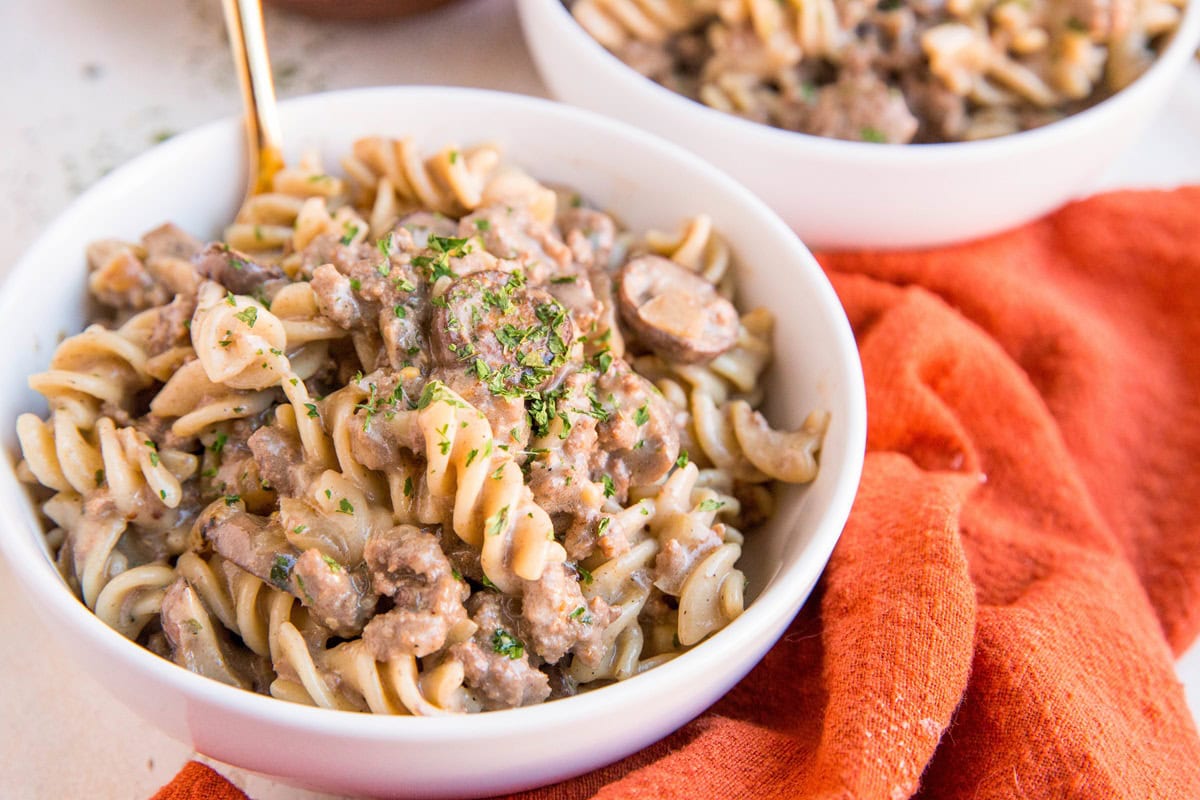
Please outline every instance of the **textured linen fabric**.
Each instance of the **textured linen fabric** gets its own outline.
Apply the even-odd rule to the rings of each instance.
[[[640,754],[580,778],[519,796],[528,800],[580,798],[809,798],[824,800],[1075,798],[1082,800],[1200,798],[1200,742],[1171,664],[1200,628],[1200,214],[1200,187],[1166,192],[1120,192],[1080,201],[1023,228],[971,244],[929,251],[825,254],[820,259],[847,309],[863,359],[869,413],[867,459],[852,515],[815,595],[761,665],[703,716]]]

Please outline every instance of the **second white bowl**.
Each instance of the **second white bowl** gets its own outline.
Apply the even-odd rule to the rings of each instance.
[[[1092,108],[1042,128],[983,142],[893,146],[833,140],[776,129],[717,111],[669,90],[645,78],[607,51],[576,23],[561,0],[517,0],[526,40],[545,82],[559,99],[621,119],[677,142],[733,175],[764,199],[810,246],[824,248],[868,248],[933,246],[974,238],[1027,222],[1092,189],[1112,161],[1135,140],[1153,118],[1200,42],[1200,0],[1190,2],[1175,38],[1151,68],[1131,86]]]

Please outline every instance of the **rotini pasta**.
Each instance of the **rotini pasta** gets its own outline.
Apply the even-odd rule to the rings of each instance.
[[[1037,127],[1088,107],[1125,87],[1144,72],[1180,22],[1184,0],[1134,0],[1118,3],[1071,4],[1060,0],[950,0],[944,3],[837,0],[572,0],[568,5],[579,24],[601,44],[645,76],[716,109],[780,128],[842,139],[892,143],[957,141],[992,137]]]
[[[29,381],[47,400],[48,415],[23,414],[16,425],[24,459],[18,471],[39,492],[59,570],[103,622],[158,654],[211,679],[290,701],[347,711],[424,715],[466,713],[530,704],[622,680],[674,658],[735,619],[743,611],[745,580],[737,565],[746,531],[771,515],[771,481],[807,482],[815,478],[826,414],[815,411],[797,431],[775,430],[758,411],[774,322],[766,310],[736,311],[735,257],[704,214],[674,233],[629,234],[602,212],[505,164],[492,147],[446,148],[424,160],[410,140],[360,139],[337,178],[311,156],[276,175],[270,192],[250,199],[220,242],[206,245],[167,224],[137,242],[100,241],[88,253],[90,291],[107,315],[60,345],[47,370]],[[675,33],[696,23],[698,11],[680,0],[595,1],[595,14],[612,14],[626,37],[659,26]],[[721,14],[765,29],[784,20],[777,8],[716,3]]]

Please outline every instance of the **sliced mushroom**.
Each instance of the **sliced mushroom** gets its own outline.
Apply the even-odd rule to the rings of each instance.
[[[199,596],[182,576],[168,588],[163,598],[161,616],[162,629],[170,645],[171,658],[176,663],[198,674],[239,688],[262,691],[269,681],[269,671],[263,659],[232,647],[223,628],[213,621]]]
[[[442,364],[461,364],[486,382],[499,388],[541,391],[557,383],[568,362],[574,338],[574,325],[565,308],[549,292],[527,285],[520,276],[500,271],[481,271],[463,277],[451,284],[436,309],[430,326],[435,358]]]
[[[648,347],[666,360],[691,363],[707,361],[734,347],[737,339],[739,317],[733,305],[718,294],[714,287],[698,275],[663,257],[648,255],[628,261],[620,275],[619,303],[622,316]]]
[[[803,483],[811,481],[816,477],[818,467],[816,458],[829,418],[828,413],[815,411],[808,416],[801,428],[794,431],[779,431],[770,427],[763,416],[741,400],[730,403],[729,413],[735,435],[745,458],[765,474],[778,480],[790,483]]]
[[[270,297],[288,281],[279,266],[258,264],[249,256],[220,243],[211,243],[192,258],[195,269],[201,276],[218,282],[226,289],[236,294]]]

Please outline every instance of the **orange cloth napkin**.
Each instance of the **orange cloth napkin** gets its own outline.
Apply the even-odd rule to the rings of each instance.
[[[1200,275],[1200,191],[1199,187],[1167,192],[1121,192],[1078,202],[1021,229],[968,245],[924,252],[827,254],[821,258],[850,316],[864,363],[869,414],[868,455],[855,508],[816,595],[760,666],[701,718],[634,757],[573,781],[521,795],[525,798],[810,798],[856,800],[1027,798],[1200,798],[1200,743],[1171,663],[1200,631]],[[241,797],[230,794],[161,794],[162,799]],[[194,782],[190,765],[176,783]]]

